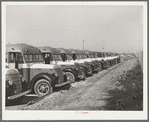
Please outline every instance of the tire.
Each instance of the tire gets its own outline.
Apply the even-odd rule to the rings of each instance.
[[[114,59],[113,63],[115,66],[116,62],[115,59]]]
[[[91,67],[89,67],[87,71],[88,76],[89,75],[92,75],[93,71]]]
[[[98,67],[98,71],[97,72],[101,71],[102,70],[102,66],[101,65],[103,64],[99,64]]]
[[[114,60],[112,60],[112,65],[115,65]]]
[[[79,69],[81,70],[81,74],[82,74],[80,78],[81,80],[85,79],[85,77],[86,75],[84,70],[83,69]]]
[[[116,65],[118,63],[116,59]]]
[[[67,76],[67,81],[74,82],[75,82],[75,77],[73,73],[69,72],[65,72],[66,78]]]
[[[53,90],[53,89],[50,82],[48,80],[44,79],[41,79],[37,81],[34,86],[34,91],[37,96],[38,94],[38,97],[40,97],[48,94],[52,92]]]
[[[106,65],[107,68],[111,67],[110,66],[110,62],[108,61]]]

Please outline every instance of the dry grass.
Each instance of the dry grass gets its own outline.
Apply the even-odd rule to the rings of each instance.
[[[143,110],[143,74],[141,68],[139,64],[137,64],[134,68],[123,75],[122,78],[117,81],[119,83],[115,84],[117,85],[116,89],[115,89],[108,91],[111,97],[109,98],[107,98],[107,104],[104,108],[104,110]]]

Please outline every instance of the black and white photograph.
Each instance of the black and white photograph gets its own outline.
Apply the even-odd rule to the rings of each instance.
[[[143,120],[147,119],[148,100],[147,89],[148,88],[147,79],[147,2],[127,2],[123,1],[111,2],[56,2],[40,2],[2,2],[2,77],[2,119],[7,120],[113,120],[129,119],[134,120]]]

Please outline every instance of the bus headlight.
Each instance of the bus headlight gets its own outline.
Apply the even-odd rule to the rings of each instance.
[[[11,85],[9,86],[13,85],[13,81],[11,80],[9,80],[5,81],[9,84],[7,85]]]
[[[58,78],[58,74],[56,73],[51,74],[54,76],[52,77]]]
[[[77,71],[80,69],[76,68],[74,69]]]
[[[56,73],[53,74],[55,75],[53,76],[58,77],[58,74]]]

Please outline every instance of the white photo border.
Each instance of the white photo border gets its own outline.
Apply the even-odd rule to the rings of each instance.
[[[42,111],[38,110],[38,111],[25,110],[19,111],[21,110],[5,110],[5,82],[2,83],[2,93],[2,120],[113,120],[146,120],[148,115],[148,94],[147,89],[148,85],[147,83],[148,79],[147,78],[148,74],[147,69],[148,68],[147,57],[148,53],[147,52],[147,8],[147,2],[120,2],[70,2],[45,2],[41,1],[43,2],[1,2],[2,22],[2,81],[5,81],[5,58],[6,38],[6,9],[7,5],[57,5],[74,5],[81,6],[86,5],[91,6],[89,5],[96,6],[100,6],[104,5],[109,6],[136,6],[143,6],[143,80],[144,78],[143,87],[144,88],[143,95],[143,111],[88,111],[88,114],[77,114],[76,111]]]

